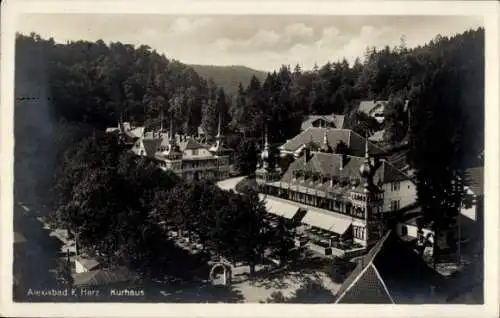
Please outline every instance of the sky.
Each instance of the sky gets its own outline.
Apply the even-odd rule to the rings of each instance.
[[[259,15],[255,16],[243,15],[188,15],[92,14],[24,14],[18,17],[17,31],[26,34],[35,32],[46,38],[52,37],[57,42],[63,42],[74,40],[87,40],[94,41],[101,39],[107,42],[119,42],[137,45],[147,45],[170,58],[190,64],[231,65],[242,65],[264,71],[272,71],[284,64],[293,66],[298,63],[304,69],[311,69],[315,63],[320,66],[329,61],[334,61],[345,58],[351,63],[357,57],[362,57],[367,46],[381,48],[388,44],[391,48],[400,44],[403,36],[408,47],[422,45],[433,39],[436,35],[451,36],[471,28],[476,28],[484,25],[482,17],[470,16],[329,16]]]

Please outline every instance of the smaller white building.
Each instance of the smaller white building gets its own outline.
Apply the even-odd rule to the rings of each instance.
[[[229,177],[231,168],[231,158],[233,154],[233,150],[225,146],[221,132],[221,124],[219,121],[219,126],[215,144],[211,146],[203,143],[197,138],[185,135],[175,134],[171,123],[170,132],[166,133],[161,130],[156,132],[148,132],[136,140],[132,147],[131,151],[138,156],[146,156],[157,161],[161,169],[165,171],[171,171],[180,177],[187,181],[198,180],[221,180]]]

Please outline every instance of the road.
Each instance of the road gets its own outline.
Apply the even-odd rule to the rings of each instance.
[[[218,182],[217,181],[217,186],[223,190],[232,190],[236,192],[235,187],[236,185],[244,179],[246,178],[246,176],[242,176],[242,177],[229,178],[229,179],[222,180]]]

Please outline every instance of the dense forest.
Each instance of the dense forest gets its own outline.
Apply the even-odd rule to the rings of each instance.
[[[168,58],[147,46],[136,47],[120,43],[113,43],[76,41],[65,44],[56,44],[53,39],[45,40],[34,34],[17,36],[17,51],[40,45],[47,64],[51,92],[54,97],[55,113],[69,121],[88,122],[100,129],[115,124],[120,118],[152,126],[158,125],[158,116],[162,110],[174,120],[176,129],[188,133],[193,133],[201,123],[209,134],[214,134],[219,110],[225,113],[225,123],[231,131],[244,132],[246,136],[260,137],[263,130],[263,123],[271,121],[270,134],[272,139],[280,142],[297,134],[305,115],[335,113],[348,115],[347,122],[350,127],[356,129],[359,122],[355,111],[360,100],[383,99],[395,99],[394,106],[387,109],[389,119],[385,125],[392,131],[407,131],[398,126],[407,125],[407,119],[397,101],[412,98],[412,90],[423,82],[424,77],[446,64],[454,68],[459,75],[459,83],[469,134],[468,144],[472,153],[477,154],[483,147],[484,97],[484,29],[468,31],[450,38],[438,36],[426,45],[409,49],[402,40],[400,45],[394,48],[386,47],[382,49],[366,48],[362,62],[359,58],[351,65],[345,60],[328,63],[305,72],[298,65],[294,67],[284,66],[276,72],[268,74],[264,81],[254,76],[247,85],[241,84],[236,93],[228,94],[211,79],[206,80],[189,66]]]
[[[78,41],[59,44],[52,39],[43,39],[34,33],[29,36],[18,34],[16,44],[17,56],[37,49],[43,57],[52,113],[55,122],[61,122],[77,131],[83,126],[86,135],[93,129],[101,130],[115,125],[120,118],[150,127],[159,127],[160,112],[166,114],[166,120],[173,120],[176,131],[195,134],[200,123],[209,135],[215,135],[219,112],[223,112],[223,129],[229,136],[228,145],[243,151],[255,151],[260,146],[264,124],[268,123],[271,142],[281,142],[296,135],[305,116],[312,114],[346,114],[346,126],[364,134],[367,128],[376,124],[355,112],[360,100],[375,99],[389,99],[384,126],[371,128],[386,128],[386,139],[395,144],[407,136],[409,118],[418,118],[418,111],[425,108],[418,102],[423,94],[437,95],[432,90],[444,90],[438,85],[424,87],[431,77],[445,68],[455,77],[453,86],[445,86],[457,94],[456,103],[446,110],[456,125],[463,128],[463,138],[453,139],[463,148],[461,160],[463,165],[475,164],[474,159],[484,147],[484,29],[478,28],[449,38],[438,36],[427,44],[414,48],[407,48],[403,39],[398,47],[378,49],[368,47],[363,56],[350,65],[346,60],[330,62],[306,71],[299,66],[284,66],[261,81],[254,75],[247,85],[240,84],[235,94],[228,94],[211,79],[206,80],[189,66],[168,58],[147,46],[134,47],[128,44]],[[411,117],[405,113],[402,105],[405,99],[410,100]],[[449,82],[446,78],[442,78],[443,83]]]

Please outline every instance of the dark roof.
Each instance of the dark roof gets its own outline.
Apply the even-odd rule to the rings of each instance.
[[[134,273],[123,267],[114,269],[110,269],[94,270],[82,273],[75,274],[74,282],[76,286],[99,286],[112,284],[117,283],[129,282],[135,279]]]
[[[317,172],[324,176],[328,176],[335,175],[339,177],[343,176],[348,177],[359,178],[359,168],[365,159],[361,157],[349,156],[344,156],[344,166],[341,172],[340,168],[342,160],[342,155],[338,154],[326,153],[319,152],[313,154],[311,158],[304,165],[304,156],[292,162],[283,176],[282,181],[289,182],[293,179],[293,171],[298,170],[303,170]],[[405,174],[387,162],[381,162],[375,172],[374,179],[376,185],[379,181],[383,184],[389,182],[401,181],[410,179]]]
[[[417,253],[405,246],[393,231],[389,231],[358,263],[356,267],[343,284],[337,294],[336,303],[394,303],[398,304],[421,303],[433,301],[429,298],[432,286],[437,287],[443,282],[442,277],[430,268]]]
[[[390,304],[394,303],[386,288],[381,280],[379,279],[374,266],[368,266],[363,274],[363,278],[357,281],[355,288],[351,288],[346,291],[341,300],[341,303],[358,303],[363,299],[362,303],[381,304]]]
[[[312,141],[315,145],[322,145],[324,134],[326,129],[327,139],[330,146],[335,149],[335,148],[340,141],[344,142],[349,148],[352,155],[359,156],[364,156],[365,152],[365,145],[366,139],[354,131],[348,129],[323,128],[310,127],[282,145],[281,148],[287,151],[295,151],[305,144],[307,144]],[[383,153],[383,150],[371,142],[368,142],[368,149],[371,154],[378,154]]]
[[[308,128],[313,127],[313,123],[319,119],[322,119],[333,124],[335,128],[343,128],[344,122],[344,115],[331,114],[329,115],[311,115],[306,118],[302,123],[301,128],[302,130],[306,130]]]
[[[393,153],[387,157],[387,161],[389,162],[395,167],[400,170],[405,170],[408,166],[407,156],[408,150],[401,150],[403,151],[398,151]]]
[[[157,152],[159,147],[162,142],[162,139],[158,138],[151,139],[149,138],[145,138],[142,140],[146,153],[146,155],[149,157],[154,157],[156,152]]]
[[[197,149],[204,148],[200,143],[193,138],[192,137],[188,137],[187,140],[180,141],[179,144],[181,150],[193,149]]]
[[[466,170],[465,179],[465,183],[471,190],[474,194],[480,196],[484,194],[484,167],[473,167],[475,168],[470,168]]]

